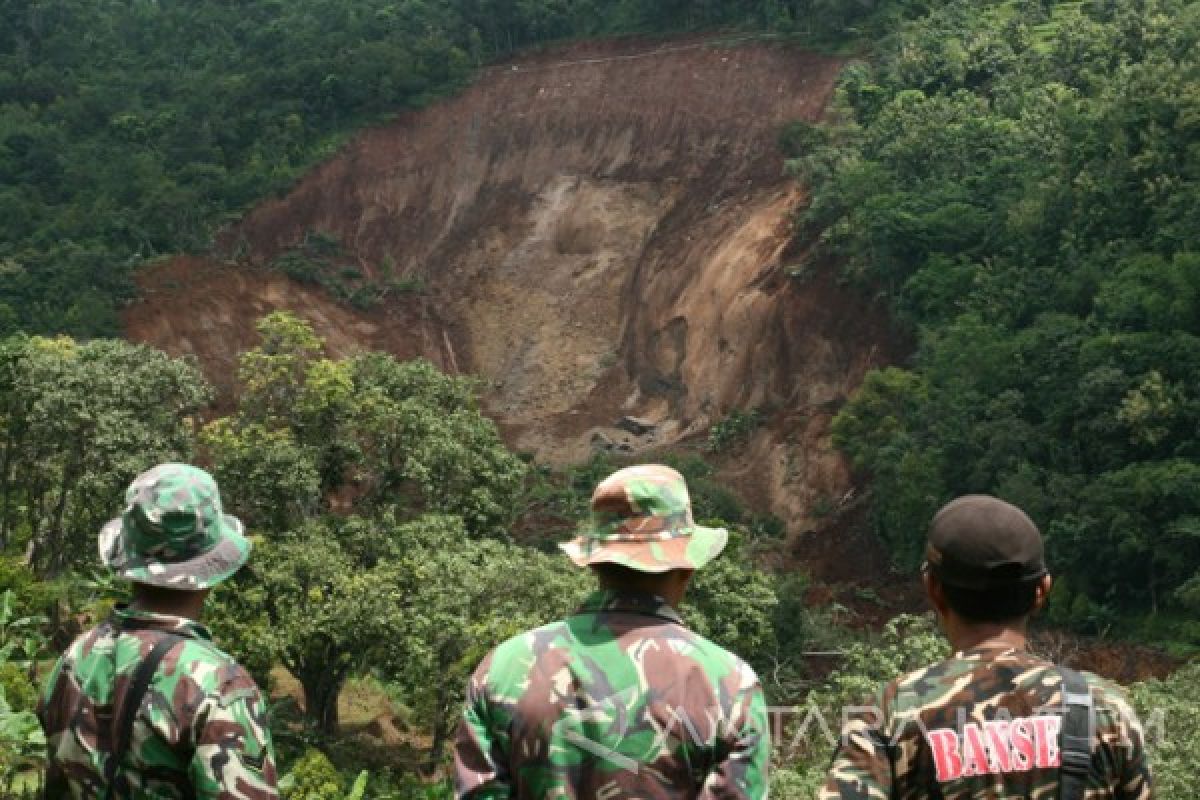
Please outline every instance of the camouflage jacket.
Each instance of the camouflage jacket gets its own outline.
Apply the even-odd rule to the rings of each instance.
[[[485,657],[468,684],[466,706],[455,744],[455,782],[459,798],[644,798],[760,798],[766,796],[766,774],[770,743],[763,695],[755,673],[741,660],[686,628],[675,610],[655,596],[597,592],[570,618],[511,638]]]
[[[106,755],[112,748],[114,713],[131,683],[137,664],[153,647],[163,630],[184,639],[171,649],[157,669],[135,719],[130,743],[117,780],[128,782],[132,797],[160,800],[192,797],[204,800],[273,800],[278,797],[273,751],[263,698],[250,674],[214,646],[206,627],[183,618],[118,609],[113,618],[77,638],[59,661],[49,679],[38,712],[49,743],[48,797],[81,800],[102,796]]]
[[[1058,797],[1061,717],[1061,676],[1055,666],[1016,649],[985,647],[962,652],[936,665],[909,674],[887,685],[874,708],[848,710],[839,747],[820,800],[837,798],[981,800],[1001,797],[1052,800]],[[1153,795],[1141,724],[1122,691],[1113,684],[1085,672],[1094,701],[1092,771],[1085,797],[1089,800],[1116,799],[1149,800]]]

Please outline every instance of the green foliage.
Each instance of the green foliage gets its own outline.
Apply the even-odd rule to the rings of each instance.
[[[47,643],[44,631],[46,618],[38,616],[18,616],[17,605],[13,591],[9,589],[0,596],[0,663],[12,664],[32,675]],[[15,697],[11,702],[20,705]]]
[[[290,2],[92,3],[70,0],[55,5],[6,5],[0,39],[0,336],[17,330],[111,337],[121,330],[116,310],[135,293],[132,274],[138,265],[165,254],[210,248],[214,230],[257,201],[285,190],[303,172],[329,155],[357,128],[423,105],[466,84],[481,65],[520,48],[579,35],[690,30],[736,25],[828,37],[875,12],[874,4],[807,0],[687,0],[665,3],[654,0],[457,0],[425,2],[294,0]],[[333,259],[316,232],[295,256],[286,254],[274,266],[302,280],[322,282],[352,305],[370,306],[387,292],[413,288],[348,278],[315,262]]]
[[[451,783],[447,778],[432,782],[424,780],[415,775],[407,774],[394,781],[390,781],[381,786],[378,783],[377,776],[372,775],[371,800],[452,800],[455,795]]]
[[[1200,728],[1200,664],[1192,664],[1181,669],[1165,681],[1153,680],[1131,686],[1131,696],[1146,729],[1155,782],[1155,796],[1164,800],[1181,800],[1192,797],[1195,791],[1195,777],[1194,754],[1199,743],[1197,739]]]
[[[325,754],[314,748],[310,748],[296,763],[290,772],[281,779],[284,786],[283,796],[289,800],[346,800],[345,784],[341,776]]]
[[[0,535],[0,548],[14,542],[28,543],[31,566],[36,576],[56,575],[67,568],[95,563],[94,537],[101,524],[113,515],[114,503],[134,475],[162,461],[187,459],[193,451],[191,417],[209,401],[210,389],[191,363],[171,358],[153,348],[106,340],[79,343],[67,338],[51,339],[14,337],[0,342]]]
[[[30,711],[13,708],[6,697],[0,692],[0,786],[6,797],[23,797],[23,790],[17,790],[21,773],[39,765],[44,756],[45,738],[36,716]]]
[[[1200,451],[1200,225],[1200,151],[1195,147],[1200,15],[1184,0],[1116,0],[1104,3],[984,4],[954,0],[918,8],[882,42],[873,63],[852,65],[842,76],[833,123],[819,136],[802,134],[804,152],[790,163],[812,191],[812,202],[799,221],[801,235],[816,242],[813,259],[841,261],[848,279],[882,292],[920,342],[910,366],[873,372],[834,421],[835,441],[872,480],[873,521],[901,566],[916,566],[929,516],[948,498],[973,491],[995,493],[1025,507],[1046,532],[1053,565],[1072,579],[1072,609],[1057,608],[1058,616],[1097,630],[1110,612],[1178,610],[1187,602],[1200,565],[1195,535],[1200,489],[1192,472]]]
[[[352,521],[342,530],[334,520],[327,523],[313,523],[259,550],[255,571],[262,586],[261,597],[266,624],[255,626],[272,646],[273,654],[303,684],[308,714],[326,734],[337,731],[337,695],[352,671],[368,664],[371,648],[394,632],[392,627],[411,604],[391,591],[380,571],[367,569],[342,545],[340,533],[354,534],[359,527]]]
[[[841,704],[861,702],[875,697],[882,685],[903,674],[945,658],[950,654],[949,645],[938,631],[931,614],[920,616],[904,614],[889,620],[877,641],[858,643],[847,648],[843,662],[832,675],[822,695],[823,701]]]
[[[761,414],[757,409],[746,410],[736,409],[710,427],[707,450],[713,453],[718,453],[726,451],[733,445],[741,443],[748,439],[763,422]]]
[[[37,700],[37,691],[32,681],[37,665],[44,652],[46,640],[42,630],[46,620],[34,617],[18,617],[15,610],[16,604],[13,591],[9,588],[0,597],[0,787],[6,796],[17,797],[25,790],[17,790],[21,773],[39,767],[44,755],[45,738],[33,710]]]
[[[383,568],[393,586],[410,586],[412,613],[406,614],[402,629],[387,641],[383,664],[392,680],[408,693],[408,703],[433,732],[429,764],[436,766],[461,709],[467,677],[490,648],[522,631],[561,618],[577,605],[585,587],[585,576],[558,555],[548,555],[499,541],[467,539],[463,530],[446,519],[427,518],[396,528],[391,540],[404,549]]]
[[[0,691],[13,712],[34,711],[38,696],[36,688],[29,679],[28,670],[11,661],[7,661],[0,664]]]
[[[11,614],[17,617],[37,617],[46,615],[65,593],[63,582],[48,582],[39,580],[30,568],[25,564],[20,556],[0,554],[0,592],[12,598]]]
[[[345,258],[340,243],[330,235],[319,232],[310,232],[300,245],[281,254],[269,264],[270,268],[282,272],[297,282],[321,286],[335,296],[360,309],[366,309],[374,306],[389,293],[406,293],[418,291],[421,287],[420,281],[413,279],[389,280],[381,282],[367,279],[357,266],[338,265],[339,261]]]
[[[371,352],[336,361],[321,356],[324,344],[305,320],[279,311],[259,321],[262,345],[241,355],[239,375],[243,388],[236,414],[211,422],[202,437],[214,460],[216,477],[226,489],[227,504],[256,526],[275,532],[299,524],[343,496],[351,496],[365,509],[403,504],[410,515],[424,512],[458,514],[472,533],[503,535],[515,512],[514,500],[524,478],[525,465],[505,448],[493,423],[480,413],[472,381],[446,376],[426,361],[400,362],[388,354]]]
[[[258,685],[265,689],[272,686],[271,671],[278,662],[273,638],[270,632],[270,622],[264,611],[266,601],[264,588],[257,577],[261,570],[258,560],[261,550],[256,550],[249,566],[216,587],[206,601],[204,621],[223,650],[236,655],[237,662],[250,673]],[[255,547],[261,547],[262,539],[255,538]]]
[[[937,662],[949,654],[949,648],[928,616],[900,615],[889,622],[878,637],[845,645],[843,658],[835,671],[797,707],[801,718],[810,713],[813,719],[784,730],[784,739],[776,744],[782,747],[786,763],[773,772],[771,788],[772,795],[795,800],[812,797],[823,783],[833,754],[833,747],[842,708],[849,705],[874,704],[883,685],[909,671]],[[823,731],[816,720],[818,712],[833,727]]]
[[[303,684],[309,714],[326,734],[337,730],[336,697],[350,674],[371,668],[382,673],[407,697],[408,704],[435,733],[431,760],[436,762],[458,712],[467,675],[490,648],[506,637],[564,615],[580,598],[583,576],[562,559],[494,540],[470,538],[458,517],[427,515],[402,523],[394,512],[385,511],[371,518],[327,519],[277,537],[258,552],[255,568],[261,590],[261,636],[273,643],[274,654]]]
[[[258,423],[238,423],[232,418],[221,418],[210,423],[202,431],[201,442],[216,465],[214,472],[219,485],[223,487],[241,487],[235,491],[225,490],[232,508],[236,508],[244,523],[256,529],[283,530],[313,515],[320,503],[320,477],[312,450],[297,443],[290,429],[269,429]]]
[[[735,547],[729,547],[724,554],[695,574],[683,605],[682,612],[693,629],[739,655],[760,671],[765,671],[777,651],[774,612],[778,601],[771,576],[741,558]]]
[[[770,773],[769,796],[783,800],[798,800],[815,797],[824,784],[826,775],[826,766],[817,767],[800,764],[786,764],[774,768]]]

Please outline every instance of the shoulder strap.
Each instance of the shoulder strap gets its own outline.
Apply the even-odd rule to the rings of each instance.
[[[1087,779],[1091,772],[1092,760],[1092,741],[1093,701],[1090,689],[1084,676],[1077,671],[1064,667],[1059,667],[1062,683],[1063,714],[1061,731],[1060,800],[1083,800]]]
[[[142,701],[151,683],[158,666],[168,653],[184,637],[163,633],[146,657],[139,663],[133,675],[131,684],[124,698],[116,725],[112,751],[105,763],[105,775],[106,797],[112,797],[118,771],[131,742],[133,726]]]

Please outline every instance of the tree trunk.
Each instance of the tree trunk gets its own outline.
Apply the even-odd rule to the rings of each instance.
[[[319,664],[311,669],[301,670],[297,675],[304,690],[306,711],[309,718],[315,722],[320,732],[329,735],[338,734],[339,725],[337,701],[346,676],[340,671],[332,671]]]
[[[440,763],[450,728],[446,707],[447,693],[445,687],[438,687],[435,705],[434,725],[427,766],[427,772],[432,775],[436,770]]]
[[[73,484],[76,478],[74,465],[68,465],[64,470],[59,488],[58,497],[52,512],[52,518],[47,530],[46,543],[52,558],[47,565],[47,574],[51,577],[57,577],[64,567],[68,552],[64,542],[65,534],[63,523],[69,495]]]
[[[13,454],[18,445],[10,424],[5,441],[3,461],[0,465],[0,550],[6,549],[11,533],[12,510],[15,505],[11,497]],[[10,408],[9,415],[13,413]]]
[[[1153,554],[1152,554],[1149,561],[1149,587],[1151,603],[1151,615],[1156,617],[1158,609],[1157,576]]]

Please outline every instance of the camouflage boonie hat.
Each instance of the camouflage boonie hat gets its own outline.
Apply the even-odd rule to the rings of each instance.
[[[622,469],[612,474],[598,485],[592,496],[590,525],[572,541],[559,546],[579,566],[603,563],[613,563],[644,572],[658,573],[676,569],[699,569],[721,553],[729,538],[726,529],[698,526],[693,520],[689,495],[684,479],[677,471],[662,465],[643,465]]]
[[[245,563],[249,555],[250,545],[237,518],[223,513],[218,489],[214,480],[207,472],[189,465],[170,463],[157,466],[139,475],[126,490],[127,507],[121,516],[108,522],[101,530],[99,542],[100,559],[121,576],[135,582],[183,590],[197,590],[209,588],[229,577]]]

